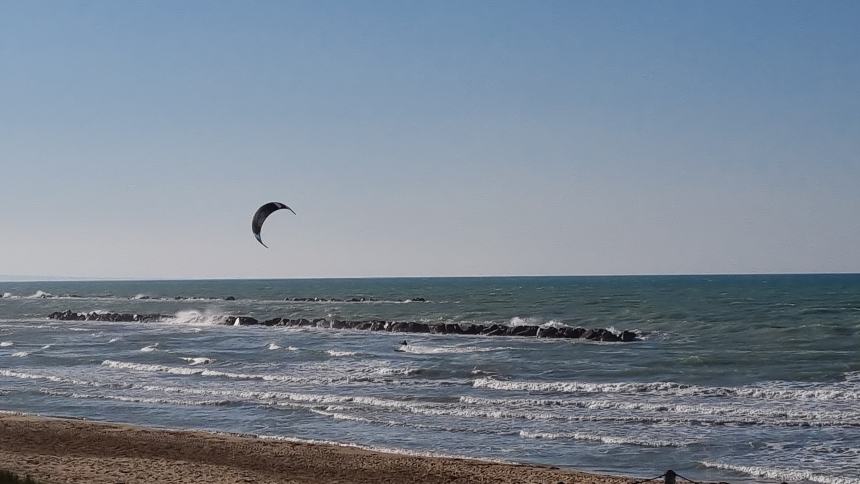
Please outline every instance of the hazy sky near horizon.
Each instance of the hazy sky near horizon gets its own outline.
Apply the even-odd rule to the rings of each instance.
[[[87,1],[43,2],[0,1],[0,274],[95,277],[270,277],[537,274],[600,274],[860,271],[860,2],[724,1],[317,2]],[[275,213],[263,229],[268,251],[253,240],[249,218],[260,203],[284,201],[299,214]]]

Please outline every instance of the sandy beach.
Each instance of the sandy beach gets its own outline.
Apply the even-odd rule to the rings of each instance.
[[[603,483],[610,484],[631,482],[624,478],[589,474],[539,466],[504,464],[462,459],[414,456],[377,452],[342,446],[269,440],[252,437],[194,431],[177,431],[68,419],[12,415],[1,415],[0,420],[0,468],[50,483],[88,482],[93,483],[177,483],[200,482],[223,483],[246,482],[271,483],[403,483],[417,482],[436,483]]]

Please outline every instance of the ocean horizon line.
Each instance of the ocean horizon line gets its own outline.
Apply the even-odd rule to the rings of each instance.
[[[843,272],[827,271],[823,272],[735,272],[671,273],[625,273],[565,274],[499,274],[477,275],[414,275],[331,276],[265,277],[213,277],[209,276],[199,277],[138,277],[46,276],[0,275],[0,283],[11,282],[154,282],[177,281],[271,281],[294,280],[367,280],[414,279],[506,279],[529,278],[625,278],[648,277],[748,277],[763,276],[839,276],[860,275],[860,272],[847,271]]]

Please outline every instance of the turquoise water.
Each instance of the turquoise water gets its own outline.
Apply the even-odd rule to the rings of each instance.
[[[690,478],[731,481],[804,481],[847,484],[860,483],[860,275],[783,275],[769,276],[573,277],[0,283],[0,409],[170,427],[207,429],[358,444],[378,448],[550,464],[634,476],[653,476],[671,468]],[[599,343],[571,340],[341,331],[311,328],[237,327],[220,324],[227,315],[446,322],[565,325],[638,331],[644,340],[632,343]],[[47,321],[48,313],[67,309],[169,314],[173,318],[160,324]],[[368,299],[364,302],[294,302],[284,298]],[[409,339],[408,351],[396,351],[404,338]]]

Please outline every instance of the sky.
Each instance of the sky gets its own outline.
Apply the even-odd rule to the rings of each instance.
[[[9,276],[121,278],[320,277],[828,272],[860,272],[860,1],[444,1],[302,2],[280,1],[0,1],[0,274]],[[254,209],[268,201],[283,201],[298,213],[276,212],[262,230],[268,251],[255,241],[249,227]]]

